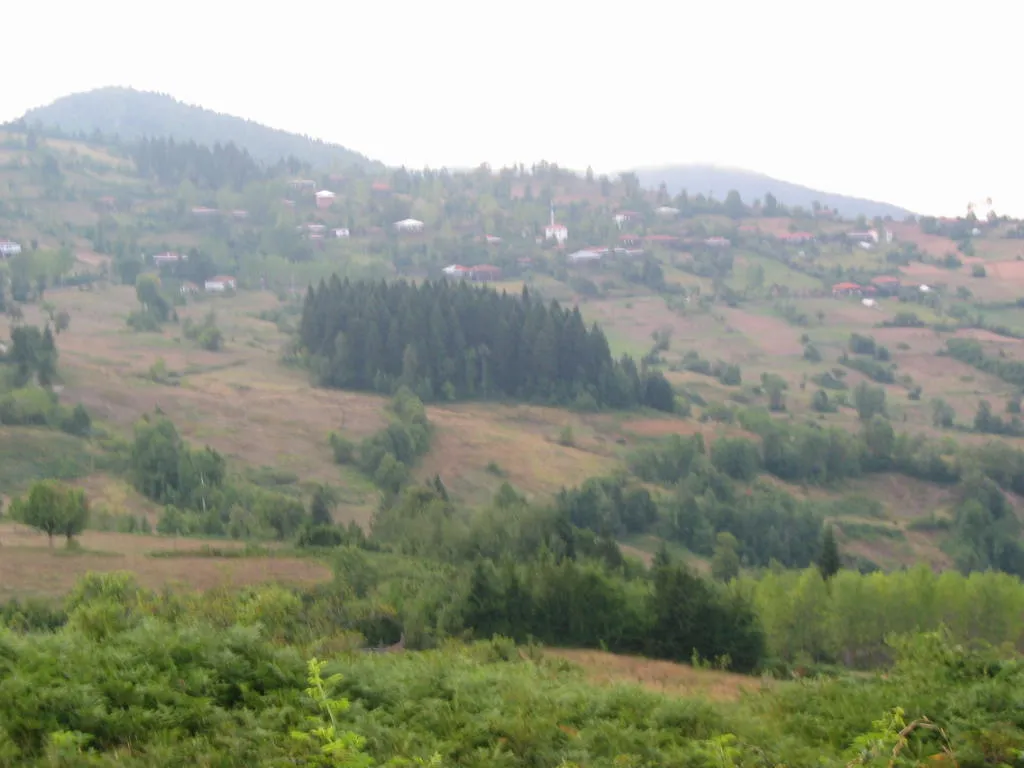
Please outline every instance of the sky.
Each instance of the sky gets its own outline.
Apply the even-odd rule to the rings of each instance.
[[[181,0],[171,3],[37,0],[4,4],[5,37],[0,67],[0,122],[71,93],[114,84],[167,93],[183,101],[338,143],[395,166],[451,168],[546,161],[601,173],[697,161],[748,169],[821,189],[893,202],[919,212],[956,216],[968,205],[990,196],[997,212],[1024,217],[1024,153],[1020,150],[1018,32],[1024,9],[1019,0],[954,3],[949,0],[764,0],[590,2],[518,0],[501,4],[452,0],[371,2],[300,0],[291,4]]]

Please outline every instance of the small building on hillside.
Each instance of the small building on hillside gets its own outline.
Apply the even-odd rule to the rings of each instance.
[[[463,277],[467,271],[467,268],[460,265],[454,264],[443,268],[442,273],[449,277]]]
[[[181,284],[180,289],[180,293],[183,295],[191,295],[198,294],[200,290],[199,286],[192,282],[186,281]]]
[[[706,246],[714,248],[728,248],[732,243],[726,238],[718,236],[705,238],[703,242]]]
[[[316,204],[317,208],[322,209],[330,208],[333,204],[336,196],[335,193],[329,190],[321,190],[315,193]]]
[[[560,245],[566,242],[568,237],[568,231],[567,227],[561,224],[551,223],[546,225],[544,231],[544,240],[554,240]]]
[[[307,179],[296,179],[288,182],[288,186],[294,190],[303,191],[315,189],[317,183],[313,180]]]
[[[502,243],[502,237],[488,234],[485,234],[484,238],[486,243],[493,245]]]
[[[219,215],[221,213],[218,209],[200,206],[191,208],[191,213],[196,216],[207,218]]]
[[[620,229],[627,223],[638,223],[643,221],[643,216],[640,212],[625,210],[624,211],[620,211],[613,216],[614,220]]]
[[[634,247],[638,246],[642,243],[643,239],[641,235],[633,233],[628,233],[620,236],[619,240],[623,246],[630,247]]]
[[[0,240],[0,257],[7,258],[18,255],[22,252],[21,246],[16,242],[9,240]]]
[[[222,293],[228,290],[234,290],[237,286],[237,282],[235,278],[231,276],[225,276],[215,276],[210,278],[205,281],[205,288],[206,292],[217,293]]]
[[[335,228],[333,231],[335,238],[341,239],[345,239],[350,237],[350,230],[347,228]]]
[[[573,265],[577,265],[592,264],[600,262],[603,256],[599,251],[591,249],[583,249],[573,253],[568,256],[568,262]]]
[[[188,255],[175,252],[165,252],[163,253],[152,255],[152,262],[158,267],[171,264],[176,264],[188,260]]]
[[[240,209],[236,209],[231,211],[231,215],[234,219],[239,220],[243,220],[248,219],[249,215],[248,211]]]
[[[411,218],[407,218],[394,223],[393,226],[396,231],[402,233],[415,233],[422,232],[424,228],[424,222]]]
[[[879,241],[879,236],[877,230],[867,230],[869,231],[851,232],[846,233],[846,238],[851,241],[855,242],[877,244]]]
[[[468,267],[463,275],[468,279],[474,281],[485,282],[494,281],[500,279],[502,274],[502,270],[496,266],[484,264]]]
[[[832,285],[832,293],[833,297],[837,298],[841,297],[860,296],[862,292],[862,289],[860,285],[852,282],[843,282]]]
[[[656,215],[666,218],[673,218],[679,216],[680,212],[680,209],[670,206],[661,206],[655,209]]]

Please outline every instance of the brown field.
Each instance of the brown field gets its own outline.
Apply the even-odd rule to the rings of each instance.
[[[590,650],[560,649],[546,649],[545,655],[566,660],[580,667],[591,682],[608,685],[633,684],[664,694],[675,696],[702,697],[715,701],[736,701],[746,694],[755,693],[763,689],[766,683],[760,679],[721,671],[696,669],[688,665]]]
[[[84,551],[73,552],[63,549],[63,540],[57,539],[52,550],[47,547],[45,535],[22,526],[4,523],[0,528],[0,598],[35,596],[59,596],[68,592],[79,578],[89,572],[130,571],[143,587],[156,588],[177,584],[188,588],[205,589],[221,586],[237,586],[270,581],[297,584],[309,584],[330,580],[331,573],[328,567],[314,560],[275,556],[235,558],[191,557],[151,557],[152,552],[176,549],[191,551],[208,544],[220,548],[242,547],[236,542],[192,540],[87,531],[78,539]]]
[[[601,432],[610,426],[601,417],[584,417],[551,408],[474,404],[469,405],[428,408],[428,415],[435,428],[431,450],[421,464],[417,473],[428,478],[438,473],[459,498],[469,501],[487,501],[504,480],[529,495],[547,495],[596,475],[606,474],[617,466],[614,442]],[[565,426],[572,428],[575,445],[569,447],[558,444],[558,437]],[[492,461],[501,470],[501,476],[487,470]]]
[[[736,330],[770,356],[802,356],[803,346],[799,340],[801,331],[781,318],[752,314],[739,309],[723,309],[722,313],[728,325]]]

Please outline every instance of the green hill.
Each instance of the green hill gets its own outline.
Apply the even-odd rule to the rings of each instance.
[[[781,204],[792,207],[799,206],[809,210],[815,201],[827,208],[837,209],[844,218],[887,216],[902,219],[911,214],[909,210],[891,204],[817,190],[750,171],[697,164],[641,169],[635,171],[642,186],[656,187],[664,182],[670,194],[674,195],[685,189],[692,195],[713,193],[716,199],[723,199],[729,190],[737,190],[748,205],[756,199],[763,199],[767,193],[773,194]]]
[[[209,146],[231,142],[247,150],[255,159],[270,164],[291,156],[318,168],[346,168],[352,166],[368,169],[382,167],[379,163],[342,146],[268,127],[249,120],[182,103],[167,95],[118,87],[109,87],[63,97],[49,105],[30,110],[23,118],[27,124],[54,127],[71,134],[92,134],[97,131],[130,140],[146,137],[168,137],[180,141],[192,141]]]

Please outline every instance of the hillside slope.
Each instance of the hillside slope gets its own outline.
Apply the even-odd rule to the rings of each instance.
[[[869,218],[876,216],[891,216],[896,219],[901,219],[912,213],[896,205],[826,192],[773,178],[766,175],[750,171],[695,164],[691,165],[641,169],[635,171],[642,185],[646,187],[657,187],[663,182],[673,196],[684,189],[692,194],[713,192],[715,198],[721,200],[729,190],[737,190],[748,204],[770,192],[783,204],[790,206],[799,206],[809,209],[815,201],[826,207],[836,209],[844,217],[850,218],[863,215]]]
[[[28,124],[58,127],[65,132],[90,134],[95,131],[128,139],[147,137],[170,137],[176,140],[190,140],[207,145],[231,142],[247,150],[257,160],[272,164],[290,155],[319,168],[343,168],[355,165],[362,168],[382,167],[377,163],[351,149],[269,127],[241,118],[182,103],[167,95],[117,87],[109,87],[62,97],[49,105],[30,110],[23,118]]]

